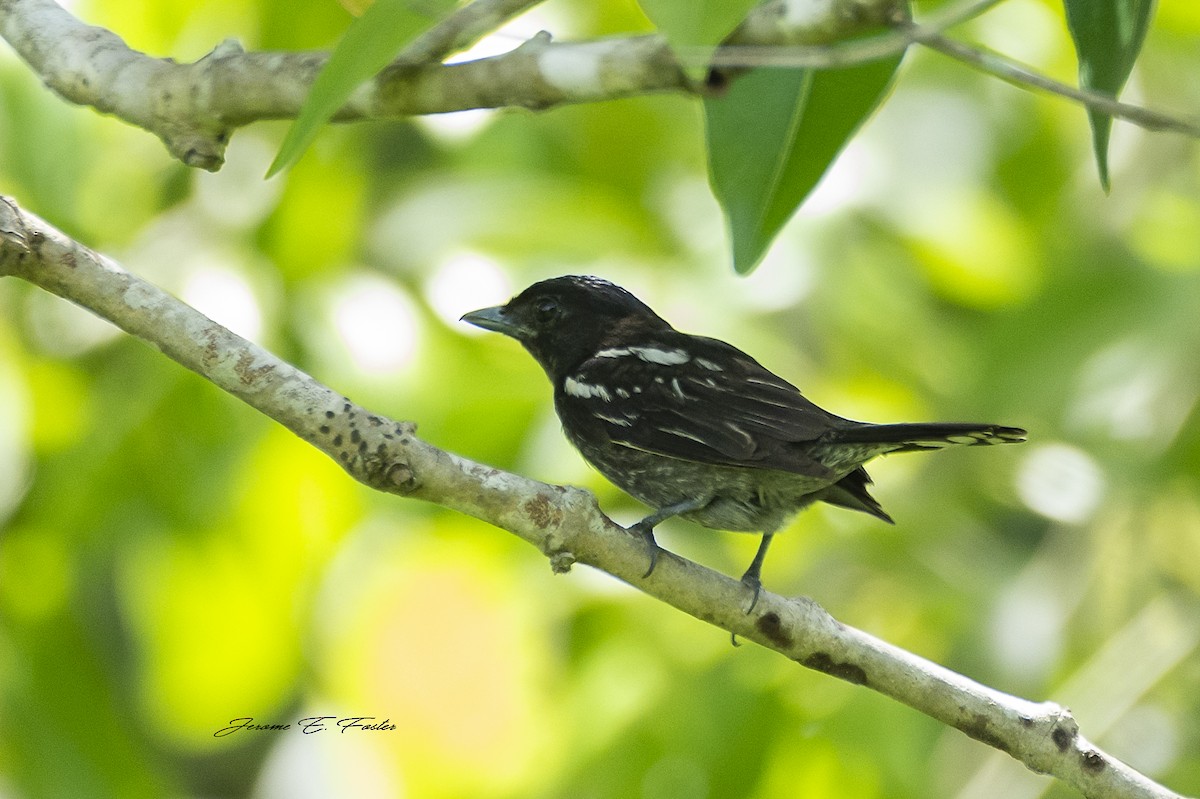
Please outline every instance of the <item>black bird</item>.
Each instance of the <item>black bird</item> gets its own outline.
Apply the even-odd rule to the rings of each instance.
[[[593,277],[565,276],[536,283],[502,306],[481,309],[462,316],[463,321],[510,336],[520,342],[541,365],[553,384],[555,407],[565,433],[584,458],[621,489],[656,510],[630,529],[644,537],[650,558],[646,577],[655,569],[658,551],[652,528],[674,515],[713,529],[762,533],[762,541],[742,581],[753,591],[752,610],[758,598],[763,561],[774,533],[802,508],[818,501],[868,513],[886,522],[894,521],[867,491],[871,481],[862,464],[881,454],[1023,441],[1027,432],[1019,428],[971,423],[871,424],[849,420],[825,411],[745,353],[720,340],[679,332],[631,293],[607,281]]]

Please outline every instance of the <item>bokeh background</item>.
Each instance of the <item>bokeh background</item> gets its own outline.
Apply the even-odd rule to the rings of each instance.
[[[262,181],[285,123],[239,130],[218,175],[187,171],[150,135],[51,96],[6,47],[0,47],[0,191],[374,410],[418,422],[425,439],[461,454],[544,480],[584,485],[623,523],[645,512],[587,468],[561,439],[544,376],[513,342],[456,323],[457,316],[554,274],[595,273],[627,286],[683,329],[730,339],[836,412],[868,420],[977,419],[1029,427],[1028,445],[886,459],[871,469],[896,526],[826,507],[803,514],[777,542],[764,574],[770,589],[814,597],[840,619],[1007,692],[1066,703],[1101,746],[1183,793],[1200,794],[1200,166],[1194,141],[1116,125],[1111,197],[1099,190],[1084,111],[970,72],[932,53],[911,53],[896,89],[749,279],[732,275],[722,219],[706,184],[699,104],[667,95],[536,113],[507,111],[330,127],[289,174]],[[543,556],[507,533],[429,505],[368,492],[287,432],[148,348],[63,301],[9,278],[0,285],[0,798],[47,797],[931,797],[1072,797],[999,754],[894,702],[745,645],[585,567],[554,577]],[[252,48],[327,48],[350,19],[337,3],[272,0],[80,0],[69,7],[147,52],[191,61],[230,35]],[[1200,5],[1163,2],[1126,99],[1182,112],[1200,105]],[[1060,11],[1052,1],[1012,0],[960,31],[1071,83],[1076,67]],[[564,39],[647,30],[634,3],[554,0],[483,45],[507,50],[542,27]],[[756,539],[676,523],[661,530],[666,547],[736,576],[750,559]],[[395,731],[213,733],[245,716],[269,725],[318,716],[387,718]]]

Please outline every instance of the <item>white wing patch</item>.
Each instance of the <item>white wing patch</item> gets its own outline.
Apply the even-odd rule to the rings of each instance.
[[[706,446],[712,446],[709,442],[704,439],[685,430],[675,428],[657,427],[662,432],[671,435],[692,440]]]
[[[563,389],[565,393],[571,396],[583,399],[587,399],[592,397],[596,397],[606,402],[611,401],[612,395],[606,387],[598,384],[592,384],[581,381],[573,377],[569,376],[564,381]]]
[[[596,412],[595,417],[611,424],[624,427],[632,427],[636,419],[636,415],[631,417],[627,416],[613,416],[597,413]]]
[[[690,355],[681,349],[661,349],[653,347],[623,347],[603,350],[596,353],[595,358],[617,358],[632,355],[646,362],[662,365],[681,365],[692,360]]]

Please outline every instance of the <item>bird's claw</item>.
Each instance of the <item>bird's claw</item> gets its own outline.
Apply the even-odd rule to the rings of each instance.
[[[659,553],[661,549],[657,544],[656,540],[653,534],[653,528],[645,526],[641,523],[638,523],[629,528],[630,532],[636,533],[642,537],[646,547],[649,564],[647,569],[642,576],[643,579],[648,578],[654,571],[656,567]]]
[[[745,612],[747,616],[752,612],[757,604],[762,588],[761,580],[757,574],[750,570],[741,579],[742,584],[752,591],[752,596],[750,604]],[[731,633],[731,642],[734,647],[740,646],[736,633]]]
[[[762,590],[762,582],[757,574],[746,573],[741,579],[742,584],[752,591],[751,602],[745,612],[747,616],[753,611],[757,604]]]

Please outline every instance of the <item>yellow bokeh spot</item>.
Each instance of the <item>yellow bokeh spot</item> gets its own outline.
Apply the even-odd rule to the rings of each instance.
[[[1157,4],[1154,12],[1153,27],[1171,31],[1177,34],[1188,36],[1194,36],[1200,33],[1200,4],[1185,2],[1168,2]]]
[[[1040,281],[1041,266],[1037,263],[1034,246],[1022,221],[1016,218],[1007,207],[993,197],[981,194],[969,194],[950,198],[928,211],[928,222],[916,236],[913,247],[929,281],[939,293],[961,304],[982,309],[999,307],[1026,299],[1036,290]]]
[[[148,540],[127,559],[123,573],[123,596],[146,655],[142,698],[146,714],[163,734],[191,748],[228,745],[226,739],[213,739],[212,733],[237,717],[273,718],[296,693],[309,608],[305,602],[339,539],[360,513],[355,484],[323,455],[282,429],[269,431],[246,463],[240,484],[245,489],[212,529]]]
[[[319,647],[325,662],[324,672],[337,702],[364,714],[389,718],[398,728],[383,739],[414,796],[503,796],[527,784],[545,746],[543,731],[551,726],[543,702],[548,688],[538,654],[547,651],[544,643],[531,638],[527,586],[516,585],[488,552],[452,545],[423,529],[418,537],[397,529],[396,545],[362,556],[372,561],[355,566],[352,581],[344,576],[328,587],[327,632]]]
[[[373,4],[373,0],[338,0],[340,5],[344,7],[349,13],[356,17],[360,16]]]
[[[69,551],[62,535],[48,529],[25,527],[6,529],[0,539],[0,603],[12,617],[32,622],[51,616],[63,606],[73,587],[75,575]]]
[[[328,271],[331,264],[340,264],[352,259],[360,242],[365,178],[359,164],[333,151],[332,143],[319,138],[298,162],[291,167],[282,195],[268,225],[269,245],[277,267],[285,279],[300,279]],[[344,135],[344,131],[325,129],[321,137]],[[336,224],[329,223],[330,208],[337,209]],[[320,230],[320,235],[313,235],[313,230]]]
[[[86,431],[91,415],[90,395],[87,384],[79,369],[68,363],[46,359],[30,361],[25,372],[30,394],[38,400],[31,407],[33,412],[32,441],[34,448],[41,452],[59,451],[75,444]]]
[[[904,421],[923,418],[928,412],[915,392],[908,386],[874,372],[861,372],[849,377],[839,376],[837,383],[821,386],[821,406],[836,408],[841,415],[851,418],[877,422],[894,421]]]
[[[297,672],[298,635],[292,611],[294,585],[269,565],[250,557],[238,541],[218,533],[184,544],[161,541],[144,546],[129,562],[124,577],[124,596],[143,643],[145,674],[140,683],[144,711],[153,725],[166,737],[193,748],[217,743],[211,734],[237,716],[264,716],[287,699]]]
[[[792,738],[778,748],[768,760],[768,769],[763,780],[763,788],[756,795],[763,797],[805,797],[809,799],[840,799],[851,796],[860,799],[869,799],[880,794],[878,768],[872,759],[838,747],[827,741],[814,738],[799,740]]]
[[[1200,268],[1200,241],[1195,234],[1200,228],[1200,204],[1195,199],[1168,191],[1149,193],[1142,205],[1135,221],[1130,225],[1129,232],[1130,243],[1139,256],[1155,266],[1172,271],[1194,271]]]
[[[259,552],[260,557],[276,562],[285,561],[297,568],[322,569],[340,539],[361,515],[363,490],[327,456],[281,427],[273,427],[261,441],[256,452],[247,464],[243,483],[247,488],[240,498],[236,512],[243,535]]]

